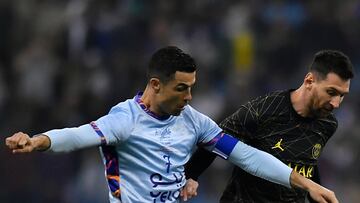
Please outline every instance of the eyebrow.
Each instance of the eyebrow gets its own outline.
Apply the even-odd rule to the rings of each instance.
[[[329,89],[335,91],[342,96],[343,96],[349,93],[350,92],[343,92],[333,87],[329,87]]]
[[[189,85],[185,83],[181,82],[176,85],[177,86],[181,86],[192,87],[196,84],[194,83]]]

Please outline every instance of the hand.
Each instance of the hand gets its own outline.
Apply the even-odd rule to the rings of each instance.
[[[321,203],[337,203],[339,202],[336,197],[334,192],[321,186],[314,182],[314,186],[310,187],[308,191],[309,191],[309,194],[314,201]]]
[[[290,182],[293,187],[297,187],[305,190],[309,192],[309,194],[314,201],[321,203],[339,203],[333,191],[331,191],[314,182],[311,180],[304,177],[293,170],[291,173],[290,178]]]
[[[193,197],[197,196],[197,189],[199,185],[198,182],[190,178],[190,179],[187,180],[186,184],[182,189],[180,195],[182,197],[183,201],[187,201],[187,200],[192,198]]]
[[[13,153],[22,153],[31,152],[35,149],[34,144],[29,135],[21,132],[17,132],[19,133],[16,133],[10,137],[6,138],[6,146],[10,149],[11,149]]]

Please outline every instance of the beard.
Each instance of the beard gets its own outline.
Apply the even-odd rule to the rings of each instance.
[[[321,107],[316,109],[312,109],[311,112],[311,114],[315,117],[321,118],[325,118],[331,114],[333,111],[333,107],[329,104],[327,104]]]

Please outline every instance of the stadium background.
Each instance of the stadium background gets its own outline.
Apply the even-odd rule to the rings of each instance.
[[[118,102],[131,97],[145,86],[145,69],[150,56],[157,49],[166,45],[176,45],[193,55],[198,64],[198,79],[191,104],[219,122],[247,100],[273,90],[295,88],[300,84],[314,53],[321,49],[338,49],[349,55],[359,74],[360,50],[360,2],[355,0],[331,1],[260,1],[230,1],[198,0],[186,1],[106,0],[32,0],[0,0],[0,112],[1,158],[0,171],[1,177],[0,202],[9,203],[31,202],[98,203],[107,201],[103,169],[96,149],[88,149],[68,154],[49,154],[39,153],[13,156],[4,146],[4,138],[20,130],[32,134],[55,128],[79,125],[93,120],[104,114]],[[352,81],[350,94],[336,113],[340,127],[323,152],[320,162],[323,184],[336,192],[341,203],[360,203],[360,135],[359,117],[360,113],[359,77]],[[201,178],[199,195],[191,203],[216,202],[231,171],[228,163],[218,159]]]

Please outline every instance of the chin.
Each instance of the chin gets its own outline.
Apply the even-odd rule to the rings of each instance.
[[[325,118],[329,116],[332,112],[330,111],[322,111],[318,112],[318,117],[323,118]]]
[[[175,112],[171,115],[175,116],[179,116],[181,114],[181,110],[180,112]]]
[[[176,110],[178,111],[174,111],[170,114],[174,116],[179,116],[181,114],[182,110]]]

